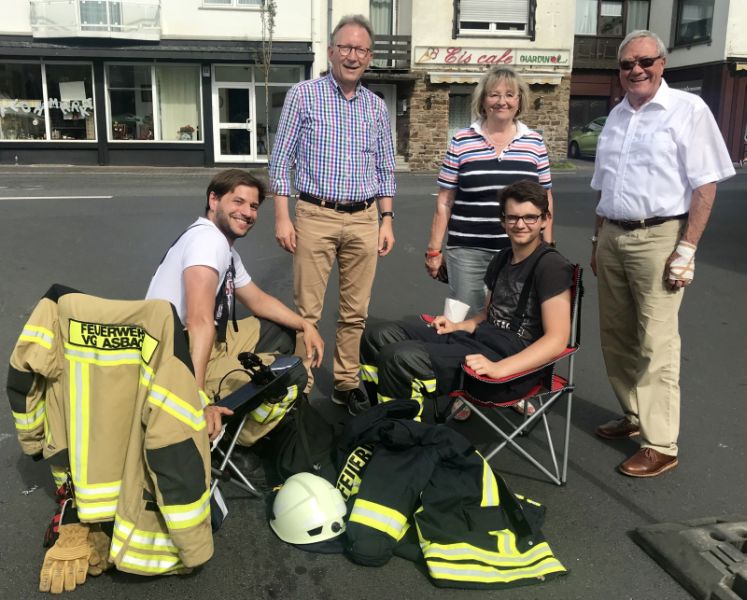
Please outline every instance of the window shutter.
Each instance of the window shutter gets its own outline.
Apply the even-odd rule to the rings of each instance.
[[[460,13],[459,17],[461,22],[491,22],[514,23],[522,23],[527,24],[528,20],[529,4],[529,0],[461,0],[460,5]]]

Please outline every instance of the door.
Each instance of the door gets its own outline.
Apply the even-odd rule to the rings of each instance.
[[[390,123],[390,127],[393,141],[396,149],[397,142],[396,133],[396,86],[392,84],[371,84],[367,87],[385,102],[388,111]]]
[[[254,96],[254,84],[248,83],[214,84],[213,91],[214,138],[215,162],[238,162],[254,160],[256,156],[255,147]]]

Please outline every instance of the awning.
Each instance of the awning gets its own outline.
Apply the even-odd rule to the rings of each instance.
[[[438,84],[477,84],[484,73],[480,72],[438,71],[431,71],[428,73],[431,83]],[[560,85],[563,75],[559,73],[519,72],[523,80],[529,84],[539,84]]]

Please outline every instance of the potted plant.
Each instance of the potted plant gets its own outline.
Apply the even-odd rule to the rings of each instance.
[[[193,134],[195,131],[194,127],[190,125],[186,125],[179,128],[178,132],[181,140],[193,140]]]

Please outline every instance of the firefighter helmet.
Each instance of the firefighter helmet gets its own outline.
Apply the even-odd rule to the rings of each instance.
[[[292,475],[278,492],[274,500],[270,526],[280,539],[291,544],[307,544],[333,539],[345,531],[344,517],[346,513],[346,507],[341,493],[326,480],[313,474],[304,472]]]

